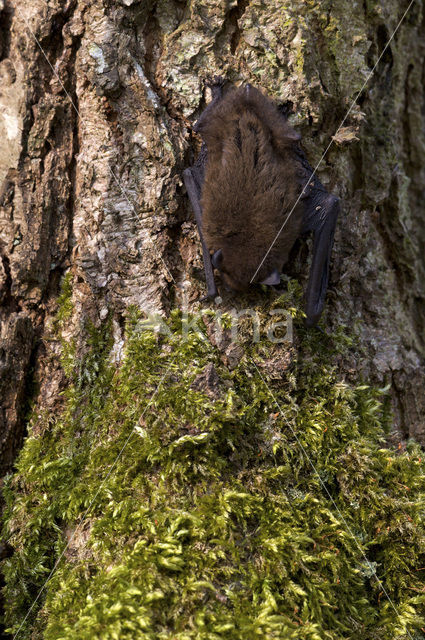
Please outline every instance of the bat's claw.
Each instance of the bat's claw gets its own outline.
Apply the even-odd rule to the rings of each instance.
[[[206,87],[210,88],[212,95],[213,100],[221,99],[223,92],[223,87],[226,81],[226,79],[222,76],[213,76],[205,79],[204,83]]]
[[[215,87],[223,87],[226,81],[224,77],[219,75],[215,76],[213,76],[207,77],[204,81],[205,86],[206,86],[212,89]]]

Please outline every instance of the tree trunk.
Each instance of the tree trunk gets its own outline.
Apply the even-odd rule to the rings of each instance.
[[[195,277],[194,292],[201,291],[199,242],[181,178],[183,168],[192,162],[198,141],[190,128],[205,104],[204,78],[221,73],[234,83],[250,81],[281,102],[292,104],[294,126],[300,131],[312,166],[318,162],[360,89],[360,95],[317,171],[323,182],[343,199],[334,252],[326,326],[348,325],[360,340],[356,355],[348,368],[380,384],[390,382],[397,431],[424,442],[424,264],[425,228],[423,224],[424,144],[424,35],[422,2],[413,4],[365,87],[364,83],[408,5],[404,2],[369,3],[231,2],[186,3],[169,0],[154,2],[37,2],[6,1],[1,3],[1,187],[0,266],[1,328],[1,407],[0,422],[2,471],[9,469],[21,441],[30,402],[50,411],[58,404],[61,378],[56,345],[47,339],[63,273],[73,272],[75,311],[67,329],[74,335],[87,315],[96,322],[113,312],[118,340],[120,315],[130,303],[145,309],[166,311],[181,302],[181,283]]]
[[[393,38],[392,34],[408,5],[407,0],[305,2],[301,0],[199,0],[119,0],[50,0],[0,0],[0,136],[0,306],[0,425],[1,475],[10,470],[23,438],[30,409],[54,414],[61,408],[65,378],[59,362],[60,345],[53,333],[63,275],[72,273],[72,310],[62,326],[65,337],[80,340],[87,318],[97,325],[112,315],[116,353],[122,340],[123,314],[130,305],[165,314],[182,303],[183,289],[188,280],[192,307],[204,291],[199,238],[182,182],[182,170],[193,161],[200,144],[191,127],[210,97],[203,80],[221,74],[233,83],[251,82],[292,109],[291,122],[301,134],[309,161],[314,167],[333,140],[317,171],[322,182],[343,201],[333,255],[325,324],[329,333],[344,324],[356,339],[351,358],[340,363],[343,375],[391,385],[395,432],[400,439],[414,438],[425,445],[425,331],[425,228],[424,221],[425,147],[425,32],[422,0],[415,0]],[[306,279],[305,248],[301,247],[291,268],[302,281]],[[345,120],[346,113],[359,92],[359,97]]]

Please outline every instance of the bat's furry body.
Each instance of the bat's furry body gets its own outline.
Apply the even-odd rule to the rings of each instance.
[[[204,238],[209,249],[214,250],[222,249],[223,257],[222,273],[233,288],[242,289],[248,285],[302,190],[301,182],[298,178],[294,147],[299,137],[289,126],[273,105],[258,91],[250,87],[237,89],[228,93],[215,107],[214,115],[197,127],[208,149],[208,159],[201,199]],[[280,270],[287,260],[289,252],[301,231],[303,219],[303,208],[301,204],[291,215],[291,225],[286,225],[257,274],[257,280],[265,279],[274,268]]]
[[[338,199],[328,194],[315,176],[294,207],[312,172],[298,143],[300,137],[273,103],[250,85],[230,90],[223,98],[220,83],[212,87],[214,99],[201,116],[195,128],[201,134],[204,144],[195,166],[185,171],[185,182],[194,208],[203,245],[209,295],[215,295],[211,265],[207,265],[210,252],[220,252],[219,269],[225,282],[233,289],[245,289],[254,277],[257,282],[265,280],[273,272],[280,272],[297,238],[305,231],[315,230],[315,246],[311,273],[307,293],[307,318],[309,324],[315,324],[321,312],[327,285],[329,259],[338,209]],[[276,237],[283,224],[282,232]]]

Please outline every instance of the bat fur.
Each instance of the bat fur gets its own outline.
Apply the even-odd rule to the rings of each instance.
[[[256,89],[243,87],[229,92],[216,107],[205,124],[201,123],[198,130],[209,149],[201,200],[204,237],[208,248],[213,251],[221,249],[223,256],[220,270],[224,281],[233,289],[242,290],[248,286],[263,258],[302,190],[303,185],[297,174],[296,154],[294,148],[300,137],[288,124],[272,103]],[[301,232],[303,217],[303,207],[301,203],[291,214],[291,222],[283,230],[256,276],[257,281],[264,280],[275,268],[279,271],[286,262],[291,248]]]
[[[231,289],[244,290],[255,276],[255,282],[274,279],[269,274],[280,273],[296,240],[304,231],[315,231],[314,253],[307,292],[307,324],[315,324],[322,310],[327,284],[330,253],[338,210],[338,199],[328,193],[318,179],[314,177],[293,209],[312,172],[299,145],[300,136],[290,125],[272,101],[249,84],[238,88],[231,88],[223,97],[221,87],[213,87],[213,101],[200,117],[194,129],[202,136],[204,144],[197,165],[185,171],[185,180],[192,203],[198,210],[197,220],[205,255],[208,251],[214,253],[213,265],[219,268],[223,280]],[[262,265],[258,269],[270,247],[272,247]],[[284,227],[276,240],[277,234],[284,223]]]

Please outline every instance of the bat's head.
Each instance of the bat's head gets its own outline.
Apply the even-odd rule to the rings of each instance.
[[[219,249],[212,254],[211,259],[213,267],[219,271],[224,285],[229,289],[235,291],[245,291],[251,283],[251,278],[249,276],[250,271],[248,272],[239,265],[239,268],[233,264],[231,259],[226,260],[225,250]],[[280,276],[277,269],[273,269],[268,276],[258,283],[271,286],[280,284]]]

